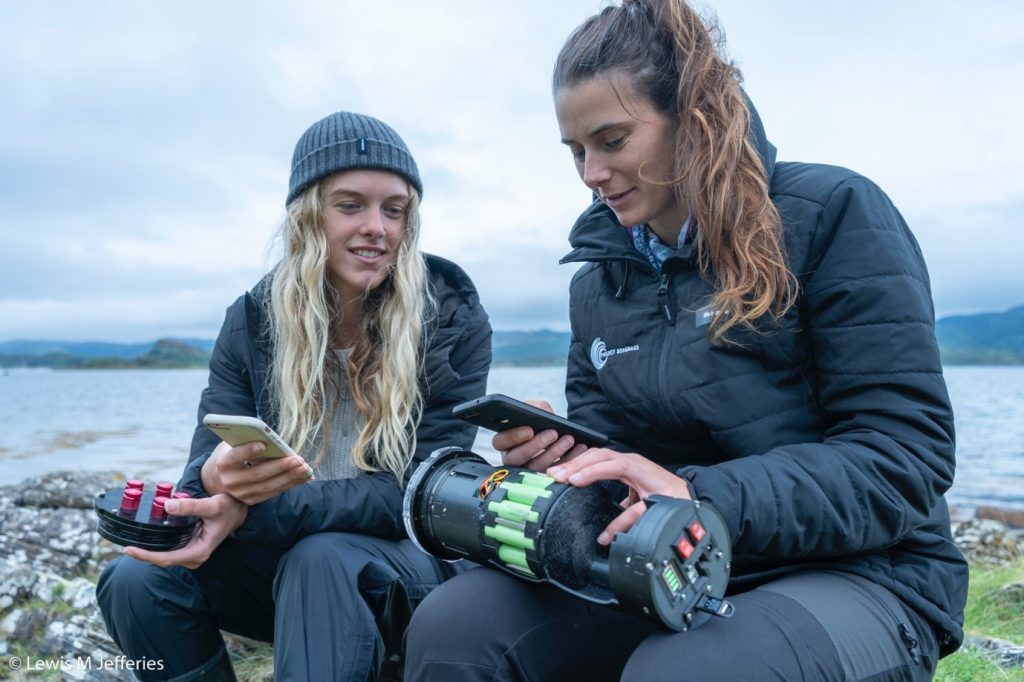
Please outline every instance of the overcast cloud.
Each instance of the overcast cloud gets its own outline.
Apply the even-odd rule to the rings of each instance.
[[[548,85],[553,59],[569,30],[603,5],[597,0],[541,1],[132,3],[87,1],[0,4],[0,338],[142,341],[164,336],[215,336],[226,306],[264,273],[275,258],[268,244],[282,216],[292,146],[309,123],[344,108],[374,115],[393,125],[413,149],[425,184],[424,247],[461,264],[474,277],[496,329],[567,328],[567,287],[573,268],[558,266],[570,225],[589,197],[559,140]],[[930,264],[937,314],[999,310],[1024,302],[1024,247],[1018,235],[1024,204],[1024,140],[1018,119],[1024,108],[1024,9],[1016,2],[933,3],[903,2],[820,3],[725,0],[706,5],[715,9],[780,158],[845,165],[873,178],[890,194],[914,230]]]

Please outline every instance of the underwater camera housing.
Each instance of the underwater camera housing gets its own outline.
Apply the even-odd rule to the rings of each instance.
[[[480,456],[457,448],[443,448],[436,451],[414,471],[404,497],[403,516],[410,539],[425,552],[449,561],[465,558],[503,570],[526,580],[549,583],[569,593],[595,603],[611,605],[661,623],[675,631],[684,631],[700,626],[712,616],[732,616],[733,606],[723,598],[730,573],[731,547],[724,521],[709,504],[655,495],[644,500],[648,508],[628,532],[617,534],[609,547],[600,546],[595,538],[622,511],[602,485],[577,488],[521,467],[493,467]]]
[[[190,540],[198,522],[197,517],[168,515],[163,506],[168,499],[190,497],[186,492],[173,492],[173,483],[161,482],[148,489],[142,480],[128,480],[123,487],[110,488],[94,497],[93,505],[97,516],[97,531],[104,538],[122,546],[134,546],[153,551],[168,551],[182,547]]]

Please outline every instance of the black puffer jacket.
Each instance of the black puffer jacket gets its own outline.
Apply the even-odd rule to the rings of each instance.
[[[429,328],[430,342],[422,364],[421,387],[424,391],[425,407],[417,433],[417,449],[409,473],[436,448],[453,445],[470,448],[477,428],[450,415],[453,405],[483,395],[491,359],[489,322],[471,280],[458,266],[440,257],[426,256],[432,289],[438,306],[438,317]],[[350,531],[397,539],[405,535],[401,512],[403,491],[391,473],[373,472],[350,479],[308,482],[250,508],[246,522],[234,535],[241,540],[288,547],[304,536],[323,531]],[[220,439],[201,423],[207,413],[259,416],[276,428],[276,420],[270,399],[268,367],[272,352],[269,337],[268,301],[270,276],[230,306],[211,358],[209,384],[202,394],[190,457],[179,486],[196,496],[205,496],[200,480],[201,468]]]
[[[731,332],[740,346],[712,346],[707,339],[708,306],[712,288],[701,276],[690,245],[667,260],[660,276],[632,246],[626,231],[607,207],[596,202],[579,218],[569,237],[574,249],[562,262],[588,262],[572,279],[570,306],[573,337],[569,357],[567,393],[570,417],[610,435],[689,480],[698,497],[711,503],[726,519],[734,544],[732,589],[747,589],[772,577],[807,568],[824,568],[862,575],[889,588],[934,625],[944,655],[960,646],[968,567],[952,541],[944,495],[955,474],[953,417],[939,362],[928,276],[920,249],[904,221],[885,194],[869,180],[840,167],[774,162],[774,152],[756,120],[753,130],[771,179],[771,195],[783,219],[788,261],[801,286],[798,302],[778,325],[765,321],[759,332]]]

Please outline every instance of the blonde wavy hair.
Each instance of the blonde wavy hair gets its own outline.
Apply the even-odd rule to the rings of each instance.
[[[418,193],[411,187],[405,225],[394,264],[382,284],[364,293],[362,325],[350,355],[347,369],[353,400],[365,423],[351,456],[361,471],[387,470],[401,480],[416,448],[416,430],[422,410],[422,397],[418,382],[421,350],[425,340],[425,321],[435,307],[428,289],[427,267],[419,247],[420,226]],[[332,348],[333,333],[341,322],[338,296],[329,281],[327,262],[329,248],[325,232],[321,181],[290,202],[280,233],[284,255],[273,274],[270,302],[274,348],[271,364],[271,387],[281,435],[300,451],[315,443],[319,449],[313,464],[319,464],[326,452],[331,421],[329,394],[339,390],[333,379],[341,369]]]
[[[717,27],[704,21],[684,0],[624,0],[621,5],[608,7],[579,26],[566,41],[556,60],[552,82],[553,92],[599,76],[623,76],[639,95],[646,96],[658,109],[679,123],[675,131],[674,178],[644,180],[672,187],[680,205],[686,207],[697,223],[696,249],[702,275],[714,282],[713,304],[717,312],[708,331],[709,339],[729,343],[726,333],[737,326],[756,329],[755,321],[768,313],[778,321],[796,301],[797,281],[786,264],[780,215],[769,196],[769,180],[761,158],[747,136],[752,118],[740,86],[741,71],[724,57]]]

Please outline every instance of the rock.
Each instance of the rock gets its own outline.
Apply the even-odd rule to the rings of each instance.
[[[1016,603],[1021,604],[1024,608],[1024,582],[1016,582],[1005,585],[998,590],[998,596],[1002,599],[1010,603]]]
[[[111,472],[86,474],[70,472],[58,472],[48,475],[29,479],[18,485],[0,488],[0,600],[0,608],[7,608],[4,597],[11,594],[9,583],[13,572],[28,570],[35,574],[49,573],[64,578],[98,574],[101,565],[119,553],[119,548],[100,538],[96,532],[96,518],[92,509],[92,498],[100,491],[116,485],[124,476]],[[23,582],[30,582],[31,576],[15,576]]]
[[[979,650],[983,655],[1004,668],[1024,668],[1024,647],[1013,642],[994,638],[972,636],[968,635],[965,640],[964,647]]]
[[[1005,565],[1024,555],[1024,542],[1018,534],[1013,533],[1005,523],[992,520],[976,518],[951,524],[953,539],[968,560],[992,564]]]
[[[1011,528],[1024,528],[1024,509],[1014,509],[985,505],[977,507],[975,514],[976,518],[999,521],[1006,524]]]
[[[11,640],[32,641],[40,631],[46,627],[48,619],[45,609],[36,607],[25,611],[20,611],[19,617],[14,622],[10,636]]]
[[[88,472],[61,471],[27,479],[15,487],[14,504],[18,506],[41,508],[80,509],[92,510],[92,500],[99,492],[123,483],[125,479],[124,475],[116,472]]]
[[[62,662],[61,671],[66,679],[97,680],[134,680],[129,671],[102,668],[102,661],[115,658],[122,653],[107,634],[96,602],[94,581],[108,559],[118,555],[120,548],[100,538],[96,531],[96,518],[92,509],[92,498],[100,491],[118,484],[125,477],[114,473],[58,472],[24,481],[18,485],[0,488],[0,648],[8,655],[20,655]]]
[[[19,485],[0,487],[0,656],[27,656],[59,665],[62,679],[92,682],[135,679],[123,661],[123,654],[107,634],[96,600],[95,580],[108,560],[121,554],[119,547],[99,537],[91,501],[98,492],[119,484],[125,476],[113,473],[58,472],[26,480]],[[226,635],[227,649],[238,666],[249,656],[257,662],[269,658],[270,646]],[[272,666],[249,666],[249,675],[240,679],[272,679]],[[0,660],[0,679],[4,678],[5,661]]]

